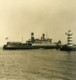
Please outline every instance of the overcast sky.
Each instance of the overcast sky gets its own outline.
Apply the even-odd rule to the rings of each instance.
[[[6,42],[5,39],[7,37],[8,37],[8,41],[21,41],[22,39],[22,35],[24,39],[24,41],[25,41],[29,39],[30,37],[30,33],[33,32],[35,33],[35,37],[41,37],[41,34],[44,33],[48,35],[46,36],[53,39],[53,42],[60,40],[64,43],[66,42],[66,39],[65,32],[67,32],[70,28],[74,35],[73,38],[74,39],[74,43],[76,43],[76,0],[0,0],[0,45],[4,44]]]

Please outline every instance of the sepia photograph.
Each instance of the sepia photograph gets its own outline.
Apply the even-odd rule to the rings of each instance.
[[[76,80],[76,0],[0,0],[0,80]]]

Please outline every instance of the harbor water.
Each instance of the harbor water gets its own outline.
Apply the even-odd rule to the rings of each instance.
[[[36,50],[4,50],[0,49],[0,80],[76,80],[76,52],[66,52],[53,49],[52,50],[50,49],[46,50],[42,49]]]

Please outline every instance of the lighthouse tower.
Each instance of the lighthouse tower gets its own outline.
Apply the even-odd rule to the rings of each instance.
[[[67,36],[67,45],[68,47],[72,47],[73,46],[72,37],[73,34],[70,29],[66,34]]]

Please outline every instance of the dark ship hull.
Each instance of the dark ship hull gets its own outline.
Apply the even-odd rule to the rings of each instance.
[[[49,45],[45,46],[37,46],[27,45],[21,46],[23,45],[19,46],[12,46],[4,45],[3,48],[5,50],[12,50],[23,49],[23,50],[30,49],[56,49],[58,47],[56,45],[52,45],[48,46]]]

